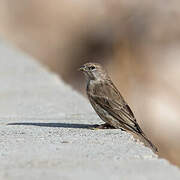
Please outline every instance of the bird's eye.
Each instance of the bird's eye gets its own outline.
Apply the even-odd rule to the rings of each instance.
[[[89,70],[94,70],[95,68],[95,66],[91,66],[90,65]]]

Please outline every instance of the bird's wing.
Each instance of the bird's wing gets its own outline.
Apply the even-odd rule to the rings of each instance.
[[[101,83],[101,88],[98,88],[97,91],[95,86],[94,92],[96,93],[91,93],[91,100],[92,100],[97,104],[104,109],[116,119],[121,123],[126,126],[128,130],[134,131],[137,133],[143,133],[136,121],[136,120],[133,113],[128,105],[123,98],[120,93],[117,89],[113,84],[112,82],[109,82],[105,83]]]

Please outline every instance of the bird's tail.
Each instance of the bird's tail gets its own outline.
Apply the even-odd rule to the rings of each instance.
[[[136,134],[141,136],[145,141],[147,144],[148,145],[149,145],[152,150],[156,153],[158,152],[158,148],[147,138],[145,134],[137,123],[136,124],[136,129],[139,131],[136,131]]]
[[[158,152],[158,148],[146,137],[144,133],[142,133],[138,134],[144,139],[154,152],[157,153]]]

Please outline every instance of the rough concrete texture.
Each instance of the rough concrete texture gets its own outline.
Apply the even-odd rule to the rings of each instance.
[[[132,179],[143,180],[167,179],[172,180],[180,179],[180,170],[163,159],[158,159],[150,149],[135,141],[131,135],[120,130],[91,130],[87,128],[101,121],[94,112],[86,99],[76,92],[55,75],[44,68],[31,58],[1,43],[0,46],[0,82],[1,86],[0,91],[0,180],[9,179],[17,180],[21,179],[25,180],[54,179],[58,179],[69,180],[73,179],[84,180],[98,179],[99,180],[128,180]]]

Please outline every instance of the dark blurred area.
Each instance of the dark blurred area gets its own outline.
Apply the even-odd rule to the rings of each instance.
[[[105,0],[97,1],[93,0],[85,1],[81,0],[75,1],[74,0],[64,1],[33,0],[21,1],[0,0],[0,37],[9,41],[43,63],[48,65],[52,71],[59,73],[64,80],[83,93],[85,89],[83,77],[76,69],[82,64],[89,61],[102,63],[107,68],[112,79],[134,111],[137,118],[146,133],[158,147],[160,157],[165,157],[173,163],[180,166],[180,104],[180,44],[180,2],[176,0],[169,1],[155,0],[150,1],[142,0],[138,0],[132,1],[128,0],[110,1]]]

